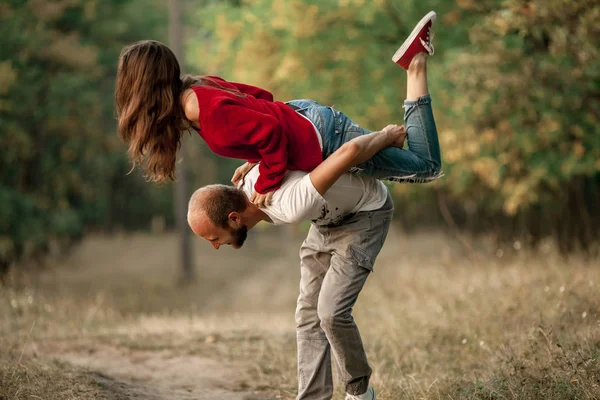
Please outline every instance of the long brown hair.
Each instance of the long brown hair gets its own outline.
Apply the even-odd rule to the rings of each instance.
[[[209,85],[230,91],[208,77],[181,76],[180,66],[173,52],[163,43],[152,40],[143,40],[125,47],[120,54],[116,78],[115,99],[116,112],[118,120],[118,132],[123,141],[129,145],[128,154],[134,169],[138,164],[143,167],[149,180],[162,183],[168,180],[175,180],[175,167],[177,151],[180,147],[183,131],[191,129],[191,125],[185,115],[181,102],[181,93],[194,85]]]

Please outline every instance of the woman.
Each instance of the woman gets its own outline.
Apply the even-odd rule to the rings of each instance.
[[[215,153],[222,156],[241,159],[249,162],[236,170],[233,181],[239,179],[252,164],[260,162],[260,178],[255,185],[255,192],[251,200],[260,207],[268,203],[273,192],[277,189],[287,170],[301,170],[309,172],[344,143],[369,131],[360,127],[340,111],[319,104],[311,100],[296,100],[285,103],[274,100],[272,94],[265,90],[254,86],[226,81],[215,76],[195,77],[187,75],[180,79],[180,67],[175,56],[167,46],[157,41],[141,41],[124,48],[120,55],[116,83],[116,106],[119,135],[129,146],[128,153],[134,167],[142,163],[150,180],[161,182],[174,179],[176,157],[183,130],[195,129]],[[439,177],[441,161],[436,129],[432,114],[426,133],[406,125],[409,149],[387,148],[353,170],[377,178],[398,181],[424,182]],[[431,11],[417,25],[409,37],[394,55],[393,61],[407,70],[414,56],[422,51],[433,55],[430,32],[436,13]]]

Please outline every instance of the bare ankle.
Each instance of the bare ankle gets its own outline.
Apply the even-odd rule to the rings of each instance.
[[[426,69],[426,65],[428,54],[423,52],[416,54],[411,61],[411,62],[408,68],[408,72],[421,72],[425,70]]]

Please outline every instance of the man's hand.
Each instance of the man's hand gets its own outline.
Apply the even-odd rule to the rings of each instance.
[[[381,132],[391,137],[392,142],[390,145],[394,147],[402,148],[404,147],[404,143],[406,136],[406,130],[403,124],[400,126],[396,125],[389,125],[383,128]]]
[[[247,162],[241,166],[236,169],[232,178],[231,181],[234,186],[238,186],[237,185],[245,176],[256,164],[257,163],[253,163]]]
[[[271,203],[271,199],[273,195],[274,191],[272,191],[265,194],[261,194],[256,192],[253,192],[252,197],[251,195],[250,201],[258,207],[263,208],[270,205]]]
[[[384,148],[392,146],[402,148],[406,134],[405,127],[396,125],[389,125],[382,130],[374,132],[356,137],[345,143],[318,166],[309,174],[310,179],[318,193],[324,195],[340,176],[346,172],[352,167],[360,164],[366,161]]]

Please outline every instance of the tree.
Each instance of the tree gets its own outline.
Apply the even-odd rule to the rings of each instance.
[[[165,36],[166,19],[157,2],[75,0],[46,2],[40,0],[16,1],[0,3],[0,123],[0,213],[0,268],[5,270],[12,261],[24,257],[40,257],[49,251],[63,249],[94,226],[109,227],[120,221],[131,226],[138,225],[169,202],[168,194],[160,194],[150,185],[140,185],[142,177],[126,177],[125,151],[116,136],[113,112],[113,88],[118,54],[124,44],[143,38]],[[132,188],[137,186],[139,190],[127,193],[114,191],[119,187]],[[140,7],[142,3],[153,7]]]
[[[535,243],[541,236],[554,235],[566,251],[586,246],[599,237],[593,227],[600,222],[598,188],[600,166],[599,103],[599,27],[594,21],[600,11],[600,3],[590,0],[574,2],[563,0],[512,0],[404,2],[400,8],[390,1],[338,0],[312,1],[255,0],[242,2],[222,2],[198,11],[198,18],[208,22],[189,56],[207,72],[222,71],[226,78],[260,85],[273,91],[278,99],[311,98],[342,110],[366,128],[375,129],[391,121],[400,121],[403,114],[401,106],[405,90],[404,75],[388,60],[418,19],[431,9],[437,10],[439,18],[435,25],[436,56],[432,59],[429,78],[442,147],[446,177],[430,185],[395,185],[395,196],[420,202],[402,201],[404,213],[398,213],[401,218],[442,221],[441,214],[430,213],[437,194],[443,194],[459,225],[475,231],[503,232],[506,237],[525,236]],[[199,39],[208,33],[213,35],[213,44],[209,49]]]
[[[513,220],[514,234],[526,235],[535,241],[542,235],[554,233],[564,251],[587,247],[598,238],[598,230],[593,228],[600,220],[599,205],[600,159],[600,59],[599,55],[600,29],[594,17],[600,14],[600,3],[593,1],[579,1],[551,0],[547,1],[514,0],[503,2],[499,9],[491,9],[470,30],[471,46],[457,49],[447,56],[445,73],[451,86],[447,93],[461,92],[461,96],[446,99],[452,104],[451,114],[462,123],[447,127],[442,138],[446,163],[450,166],[445,184],[456,200],[468,197],[477,199],[476,213],[500,214]]]

